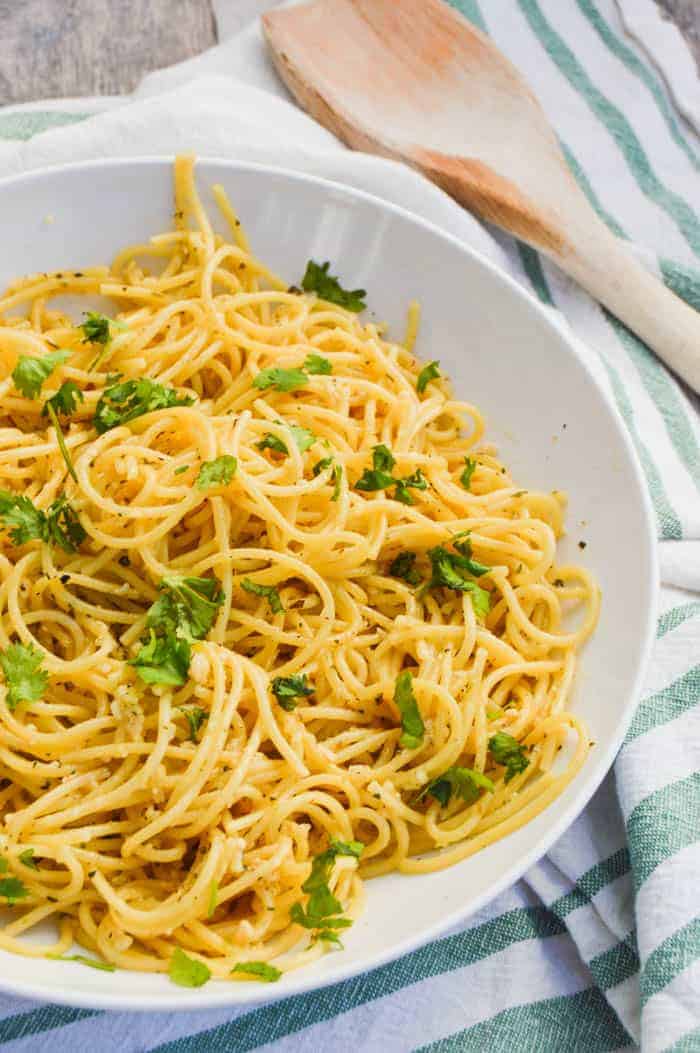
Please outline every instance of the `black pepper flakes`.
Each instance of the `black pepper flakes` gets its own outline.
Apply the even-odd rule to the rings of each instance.
[[[584,550],[587,546],[587,542],[586,542],[582,540],[578,542],[578,546],[580,550]]]

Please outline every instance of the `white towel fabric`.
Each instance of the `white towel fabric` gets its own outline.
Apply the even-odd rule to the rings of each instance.
[[[315,1047],[336,1051],[476,1050],[589,1051],[624,1048],[700,1050],[700,770],[700,468],[696,404],[641,344],[537,254],[484,227],[421,177],[397,164],[349,152],[289,102],[266,58],[257,21],[241,26],[269,4],[262,0],[216,0],[222,43],[198,58],[149,76],[129,99],[46,102],[0,110],[0,174],[85,158],[189,152],[269,162],[323,175],[369,191],[419,213],[473,245],[534,291],[583,342],[591,365],[610,390],[637,448],[656,511],[664,586],[655,654],[633,726],[610,776],[580,819],[523,881],[449,936],[389,966],[322,992],[250,1011],[167,1014],[94,1014],[0,996],[0,1043],[28,1053],[46,1044],[58,1053],[242,1051],[263,1047],[293,1053]],[[633,241],[641,256],[681,295],[700,308],[699,139],[681,118],[647,57],[626,38],[613,0],[455,0],[454,5],[492,36],[532,83],[557,129],[576,177],[612,229]]]

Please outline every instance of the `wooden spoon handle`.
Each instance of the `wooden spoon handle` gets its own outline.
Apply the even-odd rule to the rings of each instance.
[[[537,204],[528,193],[485,165],[466,159],[414,150],[407,158],[461,204],[508,231],[547,255],[652,348],[662,360],[696,391],[700,391],[700,314],[672,292],[637,260],[622,240],[614,236],[596,214],[571,177],[561,157],[561,169],[552,178],[546,163],[538,170],[545,188],[550,183],[550,205]]]

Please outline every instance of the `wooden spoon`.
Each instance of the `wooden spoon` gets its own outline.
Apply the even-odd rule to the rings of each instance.
[[[263,16],[264,29],[278,72],[299,103],[316,119],[355,149],[399,159],[420,171],[465,206],[548,255],[639,336],[696,391],[700,389],[700,315],[653,277],[601,222],[574,181],[552,129],[538,101],[512,64],[485,36],[441,0],[318,0],[274,10]]]

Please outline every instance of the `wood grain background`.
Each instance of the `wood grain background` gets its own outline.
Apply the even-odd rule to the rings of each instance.
[[[43,98],[129,92],[149,69],[170,65],[200,52],[216,42],[215,25],[209,0],[0,0],[0,105]],[[693,47],[700,66],[700,0],[659,0],[660,5],[677,23]]]

